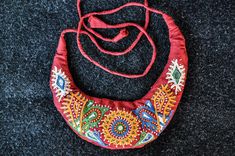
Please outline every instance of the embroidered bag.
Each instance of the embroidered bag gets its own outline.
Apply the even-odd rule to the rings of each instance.
[[[181,98],[185,83],[188,66],[188,59],[185,46],[185,40],[181,32],[171,17],[163,12],[149,7],[147,0],[143,4],[134,2],[130,2],[115,9],[98,12],[94,12],[82,15],[80,9],[80,0],[78,0],[78,11],[80,19],[77,29],[67,29],[62,32],[59,41],[57,50],[54,59],[51,72],[50,87],[53,94],[54,102],[56,107],[67,123],[78,136],[87,141],[99,146],[110,149],[120,149],[139,148],[156,139],[169,123],[176,109]],[[68,67],[66,43],[64,37],[65,33],[72,32],[77,34],[77,42],[79,50],[84,57],[95,65],[112,74],[128,78],[137,78],[145,76],[149,71],[153,64],[156,58],[156,47],[154,42],[146,31],[149,23],[149,17],[150,13],[160,14],[166,23],[169,31],[170,51],[167,64],[160,76],[145,96],[140,99],[133,101],[116,101],[108,99],[92,97],[82,92],[75,84]],[[80,41],[80,35],[86,35],[97,47],[101,52],[110,55],[118,56],[123,55],[131,51],[136,45],[143,35],[147,38],[152,47],[152,57],[150,62],[143,73],[139,74],[130,74],[120,73],[109,69],[100,64],[87,55]],[[98,18],[99,15],[107,15],[115,13],[124,8],[133,6],[145,8],[146,12],[146,18],[144,27],[134,23],[128,22],[114,25],[108,24]],[[126,28],[131,26],[137,28],[140,32],[131,45],[125,50],[121,52],[114,52],[103,49],[97,42],[95,37],[108,42],[117,42],[127,36],[128,32]],[[120,32],[113,38],[108,38],[104,37],[95,31],[94,28],[113,29],[119,28]],[[83,21],[88,18],[89,26]]]

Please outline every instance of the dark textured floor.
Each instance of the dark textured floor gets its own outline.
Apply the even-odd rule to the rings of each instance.
[[[54,106],[48,82],[50,70],[58,39],[61,31],[66,28],[75,28],[78,20],[76,9],[76,0],[55,0],[51,1],[45,0],[0,0],[0,7],[0,87],[1,91],[0,106],[0,155],[68,155],[97,156],[102,155],[111,156],[147,156],[170,155],[234,155],[235,151],[234,124],[235,105],[234,96],[235,59],[234,42],[234,26],[231,0],[168,0],[150,1],[150,7],[158,8],[172,15],[177,22],[186,38],[189,61],[189,71],[187,84],[181,102],[171,123],[157,140],[141,149],[134,150],[112,151],[97,147],[78,138],[66,124]],[[113,76],[96,67],[83,58],[77,49],[74,35],[67,35],[67,41],[69,45],[69,53],[70,66],[77,84],[83,91],[90,95],[115,99],[130,100],[137,99],[144,95],[160,74],[166,62],[170,45],[168,39],[166,26],[160,15],[151,15],[151,24],[148,31],[158,45],[158,59],[151,71],[146,77],[134,80]],[[92,57],[114,70],[130,73],[137,73],[143,71],[151,55],[151,49],[144,38],[134,51],[126,56],[116,58],[103,55],[97,52],[87,41],[85,46]],[[107,22],[116,23],[127,21],[133,21],[143,24],[144,16],[143,11],[139,8],[130,8],[124,10],[117,15],[103,17]],[[113,8],[132,0],[82,0],[82,7],[83,13]],[[130,27],[131,36],[119,45],[113,44],[104,44],[103,46],[110,49],[122,49],[131,42],[137,31]],[[116,32],[107,31],[101,33],[111,34]],[[84,43],[88,38],[82,38]]]

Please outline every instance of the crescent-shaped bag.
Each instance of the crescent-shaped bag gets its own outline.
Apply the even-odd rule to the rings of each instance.
[[[66,29],[61,34],[57,49],[52,66],[50,82],[50,87],[53,94],[54,102],[57,109],[61,114],[67,123],[78,136],[87,141],[99,146],[110,149],[118,149],[139,148],[156,139],[169,123],[175,112],[182,95],[185,84],[188,65],[188,59],[185,46],[185,40],[181,32],[171,17],[161,11],[148,7],[148,2],[145,0],[144,4],[134,2],[130,2],[117,8],[110,10],[98,12],[94,12],[82,15],[80,11],[80,1],[78,1],[78,11],[80,19],[77,29]],[[166,23],[169,32],[170,50],[167,64],[160,76],[145,96],[140,99],[133,101],[117,101],[104,98],[98,98],[87,95],[80,90],[75,84],[68,67],[66,43],[64,37],[65,33],[72,32],[77,33],[77,42],[79,50],[84,57],[95,65],[112,74],[128,78],[137,78],[145,76],[149,71],[153,64],[156,58],[156,47],[154,42],[146,31],[149,23],[149,17],[150,13],[160,14]],[[151,61],[142,74],[126,74],[113,71],[103,66],[87,55],[80,41],[80,35],[86,35],[96,46],[101,52],[110,55],[118,56],[123,55],[131,51],[136,45],[144,34],[153,48]],[[146,9],[146,18],[144,27],[130,22],[113,25],[107,24],[96,16],[113,14],[126,7],[132,7],[132,5]],[[140,31],[133,43],[125,50],[121,52],[114,52],[103,49],[97,42],[94,36],[104,41],[111,42],[117,42],[129,35],[126,27],[130,26],[135,27]],[[94,28],[113,29],[119,28],[120,32],[113,38],[106,38],[96,32]],[[89,25],[88,27],[83,20],[88,19]]]

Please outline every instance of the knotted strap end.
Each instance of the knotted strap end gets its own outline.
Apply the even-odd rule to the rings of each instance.
[[[106,23],[98,18],[94,16],[90,16],[88,20],[89,23],[91,28],[97,28],[106,29],[113,28],[113,26]],[[112,40],[112,42],[117,42],[124,38],[125,37],[127,37],[129,33],[126,28],[124,28],[120,30],[119,34],[116,35]]]
[[[109,28],[109,25],[105,23],[105,22],[94,16],[90,16],[88,20],[89,23],[91,28],[103,28],[104,29]]]

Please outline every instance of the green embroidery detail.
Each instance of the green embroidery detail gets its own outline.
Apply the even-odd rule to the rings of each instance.
[[[87,103],[86,107],[91,107],[93,105],[94,101],[93,100],[89,100]]]
[[[172,75],[178,85],[181,75],[181,73],[177,67],[176,67]]]
[[[81,133],[80,128],[79,118],[77,119],[75,119],[74,122],[69,122],[70,126],[74,128],[79,134],[81,134],[80,131]],[[74,124],[75,121],[76,124]]]
[[[142,144],[145,144],[149,142],[154,138],[153,134],[144,132],[142,132],[140,138],[140,139],[136,144],[135,146],[138,146]]]
[[[91,128],[98,127],[99,122],[100,122],[104,115],[109,109],[110,108],[98,105],[94,105],[94,101],[90,100],[87,104],[85,108],[84,109],[84,114],[82,122],[83,122],[82,126],[82,130],[86,131],[90,129]]]
[[[174,90],[176,95],[177,95],[178,92],[182,91],[183,85],[184,87],[184,82],[186,77],[185,76],[186,72],[185,74],[185,69],[184,65],[180,64],[179,64],[177,59],[175,59],[171,61],[171,65],[169,66],[168,71],[166,74],[166,79],[169,81],[167,82],[170,86],[170,88]]]

